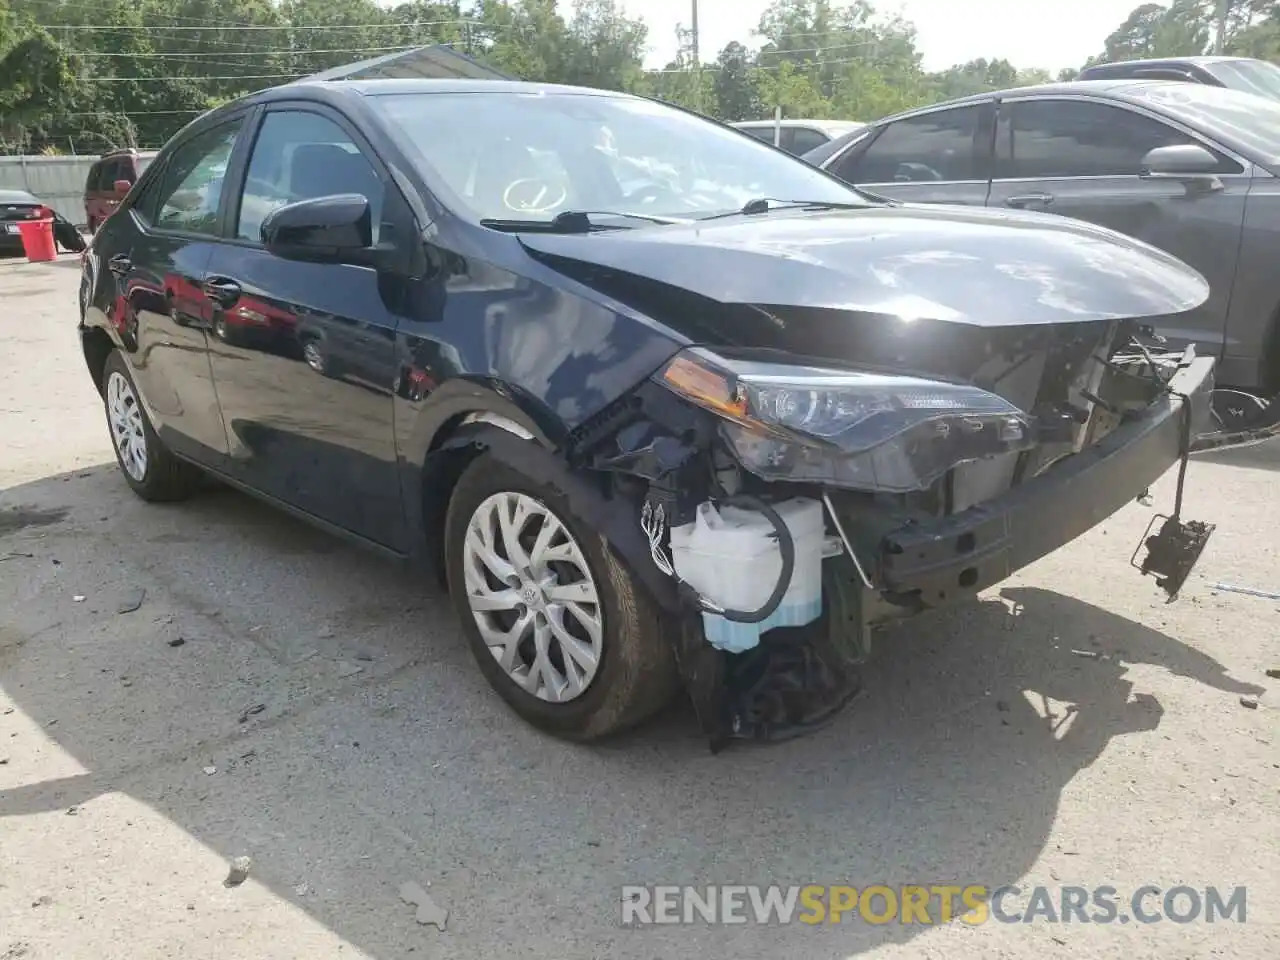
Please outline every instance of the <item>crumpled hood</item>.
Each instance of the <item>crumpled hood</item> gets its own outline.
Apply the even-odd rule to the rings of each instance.
[[[1154,317],[1186,312],[1204,303],[1210,290],[1201,275],[1170,255],[1108,229],[1054,215],[949,206],[905,205],[830,212],[781,212],[698,223],[585,234],[521,234],[520,241],[532,252],[579,261],[671,285],[722,303],[824,308],[995,327]]]

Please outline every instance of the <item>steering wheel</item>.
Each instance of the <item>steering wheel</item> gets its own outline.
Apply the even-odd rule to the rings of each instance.
[[[522,213],[547,213],[564,204],[567,199],[567,186],[563,184],[556,185],[540,178],[523,178],[511,182],[505,189],[502,196],[503,204],[512,211]]]

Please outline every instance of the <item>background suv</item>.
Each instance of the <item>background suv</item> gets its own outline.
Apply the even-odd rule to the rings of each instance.
[[[116,188],[116,183],[127,182],[131,187],[155,156],[157,151],[138,151],[130,149],[107,153],[93,164],[87,176],[85,190],[86,223],[91,234],[113,212],[127,190],[121,191]]]

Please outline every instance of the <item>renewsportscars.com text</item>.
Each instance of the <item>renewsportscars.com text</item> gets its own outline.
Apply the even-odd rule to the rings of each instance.
[[[711,886],[623,886],[620,902],[623,925],[676,924],[830,924],[859,922],[873,924],[945,924],[957,920],[974,926],[987,923],[1120,924],[1247,922],[1247,888],[1240,886],[1230,888],[1145,885],[1125,893],[1112,886],[1005,886],[993,888],[983,885],[873,885],[860,888],[840,885],[768,886],[733,885]]]

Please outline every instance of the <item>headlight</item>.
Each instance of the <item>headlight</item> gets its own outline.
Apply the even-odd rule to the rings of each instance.
[[[795,365],[729,360],[700,348],[680,352],[654,378],[669,389],[723,418],[722,435],[744,468],[764,479],[817,482],[873,491],[906,492],[925,488],[959,463],[1028,449],[1035,446],[1033,419],[1002,397],[970,385],[870,372],[846,371]]]

